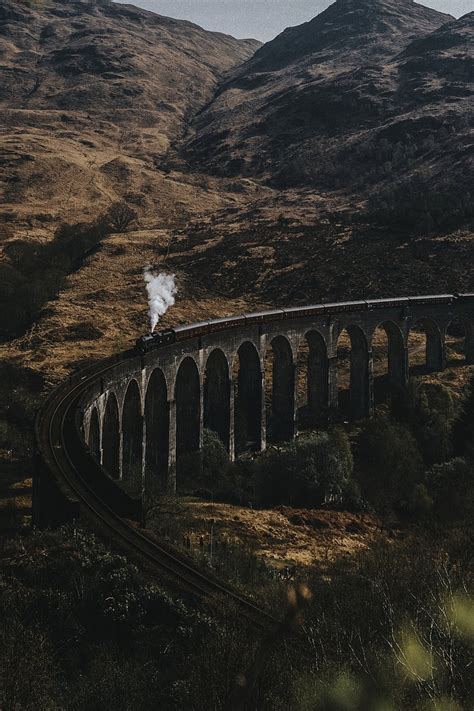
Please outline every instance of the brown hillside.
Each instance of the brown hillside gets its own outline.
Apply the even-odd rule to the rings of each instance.
[[[183,134],[190,118],[207,104],[225,73],[251,56],[260,43],[208,32],[193,24],[164,17],[127,5],[116,4],[110,1],[69,0],[37,2],[2,0],[0,7],[0,109],[2,116],[0,131],[0,232],[7,236],[14,232],[48,236],[59,219],[71,221],[96,216],[104,206],[121,196],[137,206],[143,216],[153,223],[158,212],[170,220],[208,205],[211,209],[222,202],[219,198],[203,196],[201,183],[193,181],[189,190],[170,169],[167,152]]]
[[[27,336],[2,347],[2,356],[20,356],[21,361],[55,379],[72,365],[127,347],[147,326],[142,269],[148,263],[177,272],[179,285],[178,303],[166,316],[165,325],[243,311],[260,306],[448,291],[472,291],[473,241],[467,218],[436,227],[428,198],[444,217],[454,207],[458,216],[469,201],[472,13],[457,21],[408,0],[339,0],[311,22],[287,31],[252,56],[259,44],[207,32],[193,25],[110,2],[22,2],[7,0],[0,7],[0,105],[2,109],[0,168],[4,200],[0,208],[4,237],[51,238],[58,223],[95,218],[111,201],[121,196],[139,212],[140,224],[132,233],[111,236],[81,263],[76,264],[57,300],[42,305],[39,319]],[[426,182],[401,198],[398,215],[395,191],[415,175]],[[446,178],[455,180],[456,193],[441,201],[435,185]],[[193,129],[198,130],[185,161],[179,147]],[[210,169],[235,175],[209,176]]]
[[[421,204],[428,193],[426,213],[436,213],[438,205],[430,205],[429,193],[440,193],[444,212],[455,216],[451,223],[464,224],[472,217],[471,189],[473,174],[471,125],[473,118],[473,80],[474,12],[456,20],[408,0],[365,0],[361,2],[339,0],[309,23],[288,30],[259,50],[223,87],[218,96],[197,118],[187,144],[190,160],[201,161],[221,175],[241,174],[262,178],[278,188],[308,184],[326,193],[349,196],[353,205],[370,197],[370,212],[395,211],[394,219],[381,215],[387,225],[401,220],[414,195]],[[445,215],[434,215],[435,227],[451,224]],[[408,220],[412,228],[417,220]]]

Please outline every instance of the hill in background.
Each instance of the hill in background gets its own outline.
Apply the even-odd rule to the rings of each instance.
[[[192,23],[170,19],[127,5],[116,4],[108,0],[59,0],[40,2],[2,0],[0,7],[0,179],[0,227],[7,236],[12,231],[47,236],[60,220],[75,221],[93,216],[119,196],[136,205],[144,218],[156,219],[159,204],[164,217],[175,218],[173,212],[181,200],[185,213],[196,211],[207,198],[189,192],[173,178],[167,160],[169,149],[182,137],[191,118],[209,102],[224,74],[249,58],[261,43],[253,40],[246,41],[206,31]],[[207,201],[212,208],[222,200],[217,196],[208,196]]]
[[[33,333],[3,348],[3,353],[58,376],[63,367],[124,348],[148,327],[141,270],[146,263],[176,272],[180,289],[178,303],[165,317],[164,325],[238,312],[266,305],[446,291],[472,291],[472,212],[473,12],[457,20],[407,0],[339,0],[312,21],[287,30],[264,46],[253,40],[238,40],[129,6],[90,0],[34,2],[5,0],[0,7],[0,107],[2,111],[0,162],[0,253],[4,277],[0,305],[19,304],[17,284],[22,283],[28,293],[21,306],[25,316],[32,290],[36,315],[44,304]],[[58,279],[59,300],[37,295],[34,270],[18,275],[30,244],[50,242],[61,223],[95,220],[117,198],[126,202],[139,214],[133,233],[111,235],[73,261],[69,280]],[[65,233],[80,245],[83,233],[70,228]]]
[[[371,214],[386,223],[405,222],[409,228],[462,226],[472,215],[471,187],[473,182],[472,143],[474,60],[474,12],[457,20],[408,0],[339,0],[310,22],[287,30],[263,47],[222,86],[218,96],[194,122],[195,133],[188,141],[189,156],[219,174],[255,176],[280,189],[308,185],[325,192],[343,192],[357,208],[368,198]],[[442,196],[424,207],[425,196],[435,192]],[[406,219],[414,201],[419,203],[414,219]]]

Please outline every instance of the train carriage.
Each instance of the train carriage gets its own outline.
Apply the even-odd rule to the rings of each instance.
[[[412,297],[409,298],[409,304],[412,306],[426,306],[442,304],[450,304],[454,303],[454,295],[450,294],[441,294],[443,295]]]
[[[304,307],[293,307],[288,309],[284,309],[285,319],[296,319],[324,315],[326,310],[326,306],[322,305],[316,305]]]
[[[368,310],[386,309],[395,308],[404,308],[409,306],[409,299],[406,297],[395,297],[390,299],[377,299],[367,300],[367,306]]]
[[[350,312],[359,311],[363,311],[367,310],[367,301],[349,301],[345,302],[325,304],[325,314],[334,314]]]
[[[176,337],[176,341],[180,341],[188,339],[195,338],[202,336],[209,333],[209,321],[204,321],[186,325],[178,326],[174,328],[174,330]]]
[[[209,333],[214,333],[240,327],[245,326],[246,322],[246,319],[244,315],[236,315],[238,316],[225,317],[218,319],[211,320],[209,323]]]
[[[285,314],[282,308],[275,310],[269,310],[251,314],[245,314],[245,321],[246,325],[259,324],[276,321],[284,318]]]

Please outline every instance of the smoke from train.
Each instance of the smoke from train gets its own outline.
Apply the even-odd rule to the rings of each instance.
[[[150,321],[150,332],[153,333],[161,317],[165,314],[169,307],[175,305],[175,298],[177,291],[175,275],[163,273],[156,273],[150,266],[146,266],[143,273],[147,292],[149,309],[148,313]]]

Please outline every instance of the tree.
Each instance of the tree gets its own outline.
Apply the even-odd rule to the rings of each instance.
[[[415,379],[410,381],[408,388],[397,395],[392,402],[392,413],[395,417],[408,425],[417,441],[424,458],[428,466],[447,460],[451,454],[451,433],[455,412],[453,399],[448,389],[441,384],[427,383]]]
[[[464,400],[460,414],[453,427],[453,442],[454,450],[456,454],[467,458],[474,461],[474,375],[470,381],[467,393]]]
[[[414,489],[423,480],[423,461],[415,439],[406,426],[383,418],[369,421],[359,435],[357,446],[357,473],[363,497],[381,511],[390,511],[394,509],[405,509]]]
[[[125,232],[129,226],[137,221],[138,217],[137,212],[130,207],[127,203],[118,201],[112,204],[109,208],[105,216],[106,220],[114,232]]]
[[[474,505],[474,464],[459,457],[448,462],[434,466],[428,475],[428,486],[434,501],[434,512],[436,520],[444,522],[463,521],[472,521]]]

